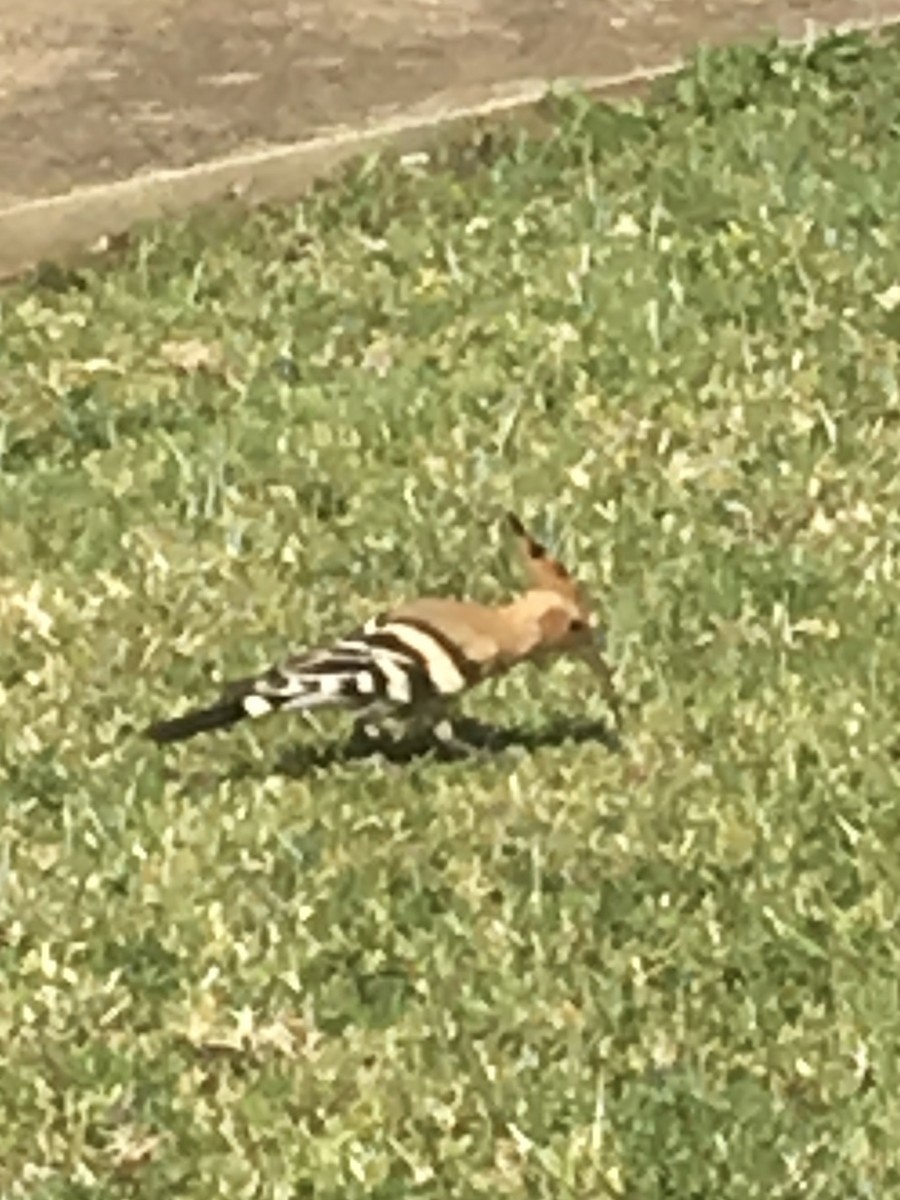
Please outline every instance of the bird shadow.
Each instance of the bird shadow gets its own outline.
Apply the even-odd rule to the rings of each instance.
[[[590,719],[574,720],[560,716],[538,728],[520,725],[501,727],[468,718],[458,718],[453,721],[454,741],[448,745],[433,734],[411,733],[395,738],[387,736],[364,737],[355,735],[345,741],[324,746],[294,745],[284,752],[274,765],[274,773],[299,779],[311,771],[354,762],[381,760],[400,767],[428,758],[440,761],[485,761],[512,749],[534,752],[542,748],[557,747],[567,744],[601,744],[614,753],[621,753],[622,743],[618,732],[602,720]]]

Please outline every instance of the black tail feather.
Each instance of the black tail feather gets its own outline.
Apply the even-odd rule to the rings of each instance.
[[[201,733],[230,727],[247,717],[243,701],[244,693],[233,696],[224,696],[212,706],[191,711],[181,716],[153,723],[144,730],[144,735],[158,744],[165,744],[185,740]]]

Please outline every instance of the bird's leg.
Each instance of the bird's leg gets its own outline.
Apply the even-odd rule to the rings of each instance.
[[[445,755],[455,758],[470,758],[489,757],[491,752],[490,737],[486,741],[483,731],[488,728],[475,721],[454,721],[451,714],[446,711],[433,725],[431,731],[433,739]],[[480,733],[481,737],[467,736],[467,729],[469,734]]]
[[[447,706],[443,702],[434,701],[428,704],[419,706],[407,714],[405,720],[405,731],[408,736],[415,739],[430,740],[435,736],[436,728],[447,720]]]
[[[471,758],[479,755],[479,747],[459,736],[450,718],[445,717],[433,725],[432,732],[435,741],[439,746],[442,752],[454,758]]]
[[[446,753],[450,753],[455,756],[470,755],[475,749],[458,736],[453,724],[453,706],[445,700],[437,700],[417,707],[406,716],[405,727],[407,735],[416,740],[421,739],[425,745],[429,743],[436,744]]]
[[[386,741],[394,743],[399,740],[403,732],[402,726],[396,721],[387,716],[374,717],[371,715],[358,717],[354,722],[351,736],[351,740],[357,744],[373,748]]]
[[[440,748],[441,752],[452,757],[471,757],[478,753],[478,747],[459,736],[453,724],[451,707],[445,702],[437,702],[418,707],[414,711],[404,714],[387,715],[377,718],[361,716],[354,722],[352,740],[358,745],[373,749],[387,741],[396,746],[404,740],[421,741],[425,747],[430,743]]]
[[[379,728],[377,724],[364,718],[358,718],[353,723],[351,735],[351,740],[358,743],[369,742],[373,742],[377,739],[379,732]]]

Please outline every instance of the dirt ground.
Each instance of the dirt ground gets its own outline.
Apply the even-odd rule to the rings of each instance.
[[[900,17],[900,0],[255,0],[11,0],[0,0],[0,209],[29,198],[67,191],[76,185],[124,178],[142,170],[185,165],[262,143],[289,142],[333,126],[355,124],[425,101],[471,100],[488,84],[525,78],[617,73],[670,61],[699,42],[719,42],[774,28],[791,37],[802,33],[810,18],[820,25]]]

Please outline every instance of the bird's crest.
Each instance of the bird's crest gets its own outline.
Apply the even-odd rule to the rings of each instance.
[[[562,563],[550,555],[545,545],[531,535],[516,514],[508,511],[507,520],[519,544],[527,578],[531,589],[556,593],[585,613],[589,610],[589,603],[581,586]]]

